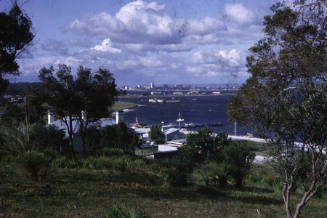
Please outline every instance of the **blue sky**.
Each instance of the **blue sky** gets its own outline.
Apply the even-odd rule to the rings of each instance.
[[[15,81],[38,81],[38,71],[43,67],[64,63],[72,66],[73,70],[82,65],[95,70],[100,67],[109,69],[113,73],[118,85],[126,85],[146,84],[153,82],[157,84],[200,84],[243,83],[248,77],[245,66],[249,48],[263,36],[263,17],[271,12],[269,8],[276,0],[246,0],[242,1],[232,0],[152,0],[143,1],[113,0],[28,0],[21,6],[32,20],[35,37],[33,44],[19,60],[21,75],[10,80]],[[8,11],[10,7],[10,0],[0,0],[0,11]]]

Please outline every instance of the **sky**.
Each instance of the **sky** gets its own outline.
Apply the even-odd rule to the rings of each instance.
[[[99,68],[109,69],[113,74],[118,85],[157,84],[207,84],[244,83],[249,76],[246,67],[246,57],[249,53],[248,49],[264,36],[263,31],[263,24],[264,16],[271,14],[270,7],[277,0],[140,0],[134,1],[120,0],[25,0],[21,7],[31,19],[35,36],[33,43],[23,55],[18,60],[21,76],[9,78],[13,82],[27,81],[29,82],[38,81],[38,72],[43,67],[56,66],[60,64],[66,64],[72,67],[74,73],[80,64],[95,71]],[[0,11],[8,12],[11,0],[0,0]]]

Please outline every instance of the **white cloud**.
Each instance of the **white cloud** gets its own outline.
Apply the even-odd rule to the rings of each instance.
[[[213,71],[208,71],[205,75],[208,77],[213,77],[217,76],[217,72]]]
[[[225,50],[221,50],[216,53],[216,57],[218,57],[218,61],[223,65],[232,66],[238,66],[240,63],[240,54],[234,49],[233,49],[229,51],[229,52]]]
[[[109,36],[112,41],[117,42],[136,44],[145,42],[155,44],[179,44],[184,37],[192,35],[206,35],[214,31],[224,30],[226,28],[222,22],[216,19],[209,17],[197,20],[193,19],[174,19],[165,13],[165,6],[154,2],[149,3],[141,0],[137,0],[124,5],[114,16],[104,12],[87,19],[77,19],[70,23],[68,30],[93,36],[96,35],[104,35]]]
[[[203,69],[200,67],[194,67],[188,66],[187,68],[186,66],[186,71],[189,72],[198,74],[203,72]]]
[[[208,53],[206,53],[202,51],[197,51],[192,54],[192,62],[198,64],[210,64],[217,63],[217,60],[214,55],[212,55]]]
[[[163,51],[171,53],[176,52],[183,52],[192,50],[192,47],[188,45],[184,44],[160,44],[158,45],[142,43],[125,43],[121,45],[125,49],[129,51],[136,52],[144,52],[151,51],[149,52],[158,51],[164,52]]]
[[[225,11],[226,16],[231,19],[231,20],[241,24],[246,23],[251,23],[254,19],[254,13],[250,10],[248,9],[240,3],[235,3],[237,4],[226,4],[224,9]]]
[[[91,35],[98,35],[100,34],[109,35],[113,41],[136,43],[135,42],[145,41],[155,43],[164,44],[177,42],[180,40],[179,33],[176,29],[173,20],[168,15],[164,13],[164,5],[160,5],[154,2],[147,3],[141,0],[131,2],[125,5],[113,16],[104,12],[97,15],[89,19],[83,20],[75,20],[70,24],[68,28],[73,31]]]
[[[117,53],[121,53],[121,50],[116,48],[114,48],[110,45],[112,44],[110,40],[110,38],[105,38],[107,39],[104,39],[100,45],[97,45],[92,48],[94,50],[104,52]]]
[[[158,67],[162,65],[162,63],[158,57],[152,56],[150,57],[139,57],[139,59],[143,66],[148,67]]]
[[[190,19],[192,20],[181,20],[177,21],[177,23],[179,27],[181,32],[183,32],[183,31],[188,35],[200,35],[200,36],[208,34],[218,30],[222,30],[226,29],[223,23],[220,21],[216,19],[209,17],[205,17],[204,19],[198,20]]]

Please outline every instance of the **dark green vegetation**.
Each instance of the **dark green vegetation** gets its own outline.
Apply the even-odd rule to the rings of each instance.
[[[319,192],[322,187],[326,187],[327,181],[327,153],[323,150],[327,149],[327,139],[326,135],[327,123],[326,115],[327,111],[327,23],[327,2],[318,0],[294,1],[294,7],[289,7],[282,3],[277,3],[271,7],[273,15],[265,17],[265,36],[250,49],[251,54],[247,59],[247,68],[251,76],[241,88],[239,93],[230,100],[228,107],[229,120],[237,120],[243,124],[255,126],[262,137],[270,140],[273,147],[273,155],[277,161],[274,167],[280,174],[283,182],[282,196],[285,206],[287,217],[299,217],[304,206],[308,204],[310,199]],[[302,196],[300,200],[292,198],[294,190],[302,189]],[[290,206],[296,202],[296,208]]]
[[[42,86],[33,90],[33,97],[39,100],[47,110],[51,111],[57,119],[60,119],[65,125],[69,137],[69,146],[73,151],[73,139],[75,134],[77,133],[73,124],[74,122],[78,122],[78,130],[81,138],[83,150],[85,153],[87,144],[86,145],[87,132],[88,128],[104,117],[109,117],[110,113],[109,107],[112,106],[117,95],[115,80],[109,70],[100,68],[98,71],[94,72],[87,68],[80,66],[77,71],[77,77],[74,78],[70,67],[63,64],[60,64],[56,70],[52,67],[48,68],[42,68],[39,74],[39,78],[42,82]]]
[[[165,143],[165,137],[162,131],[162,126],[160,125],[152,125],[150,131],[149,136],[152,141],[156,144],[161,144]]]
[[[197,169],[187,177],[188,185],[177,188],[168,185],[165,179],[165,172],[168,168],[156,162],[147,161],[116,149],[105,149],[96,155],[88,156],[79,156],[74,159],[54,152],[25,153],[18,156],[8,155],[2,155],[0,173],[1,178],[0,189],[1,198],[0,211],[0,216],[13,217],[73,217],[77,216],[88,217],[118,217],[116,213],[139,217],[193,217],[284,217],[283,203],[280,198],[281,186],[279,176],[267,165],[256,165],[251,169],[242,189],[238,189],[233,186],[232,180],[228,180],[226,187],[222,188],[215,183],[206,184],[206,173],[215,173],[216,163],[208,163]],[[321,195],[310,201],[310,209],[303,209],[303,217],[327,217],[326,203],[326,190],[321,190]],[[36,176],[32,175],[30,170],[42,162],[42,167],[38,172]],[[298,200],[300,195],[296,192],[293,197]]]
[[[32,24],[28,16],[22,12],[15,1],[12,7],[8,13],[0,12],[0,25],[1,29],[0,34],[0,98],[8,86],[9,81],[3,77],[8,74],[15,75],[19,75],[19,66],[16,61],[16,60],[22,53],[31,42],[33,40],[34,36],[31,30]]]
[[[205,179],[207,185],[211,182],[213,182],[223,187],[227,185],[227,181],[231,179],[237,188],[241,188],[243,185],[243,181],[250,169],[255,155],[245,143],[238,142],[234,142],[228,139],[226,134],[222,132],[218,134],[214,137],[212,132],[207,127],[199,130],[197,134],[191,134],[187,136],[186,144],[180,148],[178,153],[172,160],[173,166],[175,169],[168,170],[168,177],[172,185],[179,186],[187,184],[187,179],[188,173],[193,171],[195,167],[200,167],[204,166],[208,163],[214,163],[216,166],[215,171],[210,172]]]

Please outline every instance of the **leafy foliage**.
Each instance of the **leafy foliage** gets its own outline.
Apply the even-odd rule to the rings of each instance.
[[[86,150],[86,144],[87,130],[90,124],[97,122],[100,118],[107,117],[110,115],[109,107],[114,103],[115,96],[117,95],[115,88],[115,81],[112,75],[108,70],[99,68],[99,70],[93,73],[87,68],[80,66],[77,72],[77,77],[75,80],[69,66],[61,64],[56,72],[53,67],[40,69],[39,77],[42,83],[42,86],[34,91],[35,96],[39,98],[41,102],[46,103],[46,106],[54,115],[65,123],[69,137],[69,142],[72,149],[73,137],[76,132],[73,123],[78,121],[78,127],[79,133],[82,137],[83,152]]]
[[[151,140],[156,144],[163,144],[165,141],[164,135],[161,130],[161,125],[152,125],[150,131],[149,135]]]
[[[1,28],[0,35],[0,95],[7,89],[8,85],[8,81],[2,77],[6,74],[10,74],[17,75],[18,73],[19,67],[16,60],[19,56],[31,42],[33,40],[34,36],[31,30],[32,25],[31,21],[27,15],[23,13],[19,7],[16,2],[15,2],[7,15],[5,12],[0,13],[0,24]]]
[[[237,187],[241,187],[243,184],[243,180],[250,170],[255,154],[250,151],[248,147],[237,142],[233,142],[227,138],[227,133],[222,132],[214,136],[208,128],[204,128],[199,130],[197,134],[191,134],[187,136],[187,143],[183,147],[179,148],[178,153],[171,161],[172,166],[166,173],[166,180],[171,184],[176,186],[186,185],[188,173],[192,172],[196,166],[200,168],[209,172],[205,172],[201,173],[206,184],[213,183],[221,186],[225,186],[229,178],[233,178]],[[215,163],[215,167],[211,167],[213,163]]]
[[[282,2],[276,3],[271,7],[273,15],[265,17],[265,37],[257,42],[250,50],[251,54],[247,59],[247,67],[251,76],[241,88],[238,94],[230,100],[228,107],[228,115],[230,120],[237,120],[246,125],[254,125],[262,136],[270,140],[275,147],[275,155],[279,171],[283,176],[283,198],[288,217],[298,217],[302,208],[317,191],[321,185],[325,184],[327,175],[326,156],[324,152],[326,148],[326,118],[327,100],[326,91],[327,67],[326,63],[327,57],[327,2],[315,0],[294,1],[292,8]],[[298,203],[294,211],[290,208],[292,191],[299,182],[304,186],[303,197]],[[304,162],[310,162],[310,166],[303,166]],[[303,178],[310,178],[304,182]]]
[[[255,156],[255,154],[251,152],[250,151],[245,145],[246,144],[236,143],[234,142],[229,145],[224,147],[223,152],[224,159],[223,161],[224,173],[228,176],[232,177],[233,178],[235,182],[237,187],[242,187],[243,185],[243,181],[246,175],[248,174]]]
[[[139,140],[138,135],[128,129],[125,123],[121,122],[117,125],[109,126],[104,127],[100,129],[100,148],[107,148],[105,147],[122,149],[125,151],[133,151],[134,146],[136,146],[140,144]]]
[[[21,156],[20,160],[21,160],[24,167],[30,174],[33,180],[37,180],[36,181],[45,179],[49,175],[51,168],[51,162],[53,158],[51,155],[42,152],[36,151],[28,151],[21,154]]]

